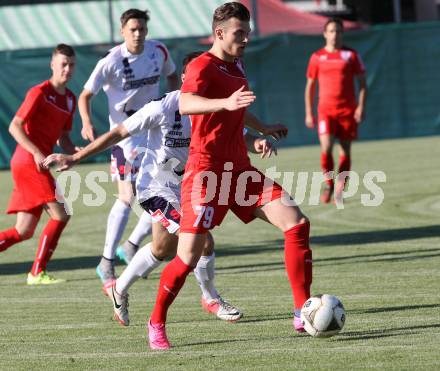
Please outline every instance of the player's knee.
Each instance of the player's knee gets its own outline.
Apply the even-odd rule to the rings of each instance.
[[[16,229],[22,240],[27,240],[33,237],[35,231],[35,227],[16,227]]]
[[[132,201],[134,200],[133,196],[126,194],[119,194],[118,196],[118,200],[124,203],[125,205],[130,206]]]
[[[152,252],[154,256],[158,259],[162,260],[165,259],[170,256],[174,256],[176,254],[177,244],[171,243],[165,239],[162,239],[158,241],[153,241]]]

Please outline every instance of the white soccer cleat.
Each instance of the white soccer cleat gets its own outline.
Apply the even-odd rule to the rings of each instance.
[[[201,304],[203,308],[206,312],[211,313],[215,315],[220,319],[230,322],[235,322],[242,318],[243,314],[240,310],[222,299],[221,297],[210,301],[209,304],[202,296],[201,300]]]
[[[114,318],[123,326],[129,326],[128,300],[128,294],[122,295],[118,293],[115,288],[115,284],[111,286],[109,298],[111,299],[113,304]]]

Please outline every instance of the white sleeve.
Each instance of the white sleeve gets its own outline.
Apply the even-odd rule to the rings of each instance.
[[[133,136],[141,133],[142,132],[146,132],[151,129],[159,126],[163,124],[165,120],[165,116],[162,109],[161,101],[152,101],[144,106],[134,114],[125,120],[123,124],[129,133]]]
[[[172,74],[176,71],[176,67],[174,62],[168,50],[164,44],[160,44],[160,50],[161,48],[165,55],[164,63],[162,71],[162,75],[167,76],[171,75]]]
[[[98,62],[88,80],[83,87],[95,95],[98,93],[105,83],[107,79],[107,73],[108,67],[107,69],[106,63],[107,59],[103,58]]]

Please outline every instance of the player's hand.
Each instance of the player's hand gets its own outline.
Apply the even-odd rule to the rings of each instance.
[[[305,122],[306,127],[313,129],[315,127],[316,123],[316,121],[313,115],[306,115]]]
[[[277,156],[277,149],[271,142],[266,139],[262,138],[256,138],[254,142],[254,146],[256,153],[257,153],[261,154],[261,158],[267,158],[271,157],[272,153]]]
[[[86,140],[93,141],[95,140],[95,130],[93,126],[91,125],[84,125],[84,123],[81,132],[81,134],[82,138]]]
[[[84,148],[85,147],[75,146],[74,149],[74,153],[78,152]]]
[[[358,106],[355,111],[354,113],[354,117],[355,121],[359,124],[363,121],[365,117],[362,107]]]
[[[240,109],[245,108],[251,105],[255,101],[256,97],[252,91],[244,91],[245,86],[244,85],[236,91],[229,97],[225,99],[225,103],[224,108],[229,111],[234,111]]]
[[[277,141],[287,136],[288,132],[288,128],[284,125],[280,124],[274,124],[270,125],[266,125],[264,126],[265,128],[264,132],[261,133],[266,136],[270,136]]]
[[[71,155],[61,154],[57,154],[55,153],[48,156],[44,159],[43,165],[47,168],[56,165],[58,166],[56,170],[58,172],[64,171],[67,170],[73,166],[77,161],[75,161]]]
[[[38,171],[41,172],[45,169],[44,164],[43,166],[43,162],[45,158],[45,157],[42,153],[38,151],[33,155],[34,161],[36,165]]]

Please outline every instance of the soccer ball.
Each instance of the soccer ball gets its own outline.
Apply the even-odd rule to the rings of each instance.
[[[307,333],[314,337],[330,337],[340,332],[344,325],[345,321],[345,310],[340,300],[336,297],[331,295],[324,294],[310,297],[304,304],[301,310],[301,321]]]

